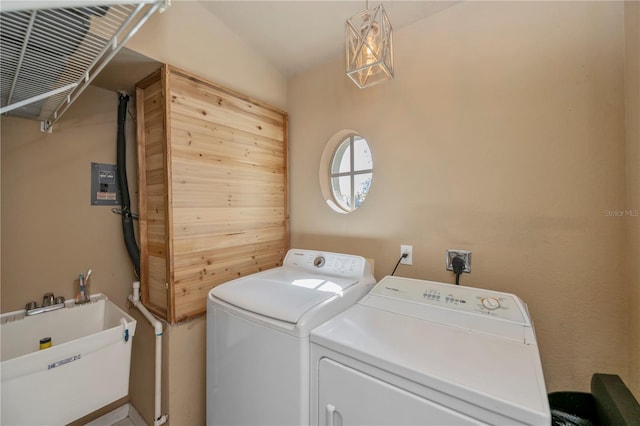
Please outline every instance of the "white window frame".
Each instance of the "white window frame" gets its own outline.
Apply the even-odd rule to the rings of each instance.
[[[355,142],[357,138],[362,139],[371,153],[371,148],[367,139],[357,132],[352,130],[343,130],[338,132],[330,139],[325,148],[322,155],[319,176],[322,193],[326,203],[335,211],[339,213],[349,213],[354,211],[361,206],[356,206],[356,202],[355,179],[357,175],[369,174],[373,177],[373,167],[367,169],[355,170]],[[342,177],[349,177],[350,181],[350,202],[351,206],[344,206],[336,197],[336,193],[340,194],[340,191],[334,191],[333,179]],[[349,171],[341,172],[333,172],[334,168],[334,164],[339,164],[346,152],[350,152],[350,164]],[[340,159],[336,161],[336,155],[340,155]]]

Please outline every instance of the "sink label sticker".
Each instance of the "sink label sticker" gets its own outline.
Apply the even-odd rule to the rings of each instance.
[[[81,359],[81,354],[77,354],[77,355],[72,356],[48,365],[48,370],[59,367],[74,361]]]

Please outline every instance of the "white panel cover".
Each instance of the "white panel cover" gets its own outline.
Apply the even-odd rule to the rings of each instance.
[[[427,424],[445,426],[482,425],[479,421],[433,402],[427,399],[397,387],[377,378],[326,358],[319,361],[319,389],[318,394],[319,402],[318,423],[322,425],[337,424],[379,426],[423,425]]]
[[[303,273],[286,267],[280,267],[226,283],[211,290],[209,295],[247,311],[294,324],[309,310],[332,297],[341,297],[345,290],[358,282],[357,280]]]
[[[386,276],[371,292],[355,305],[313,330],[310,339],[315,344],[391,373],[398,377],[403,377],[447,395],[452,395],[470,404],[526,424],[549,424],[549,408],[540,358],[532,326],[525,305],[513,295],[411,279]],[[486,297],[498,302],[485,309],[483,303]],[[515,338],[519,331],[520,338]]]
[[[380,281],[369,294],[358,302],[362,305],[450,326],[485,333],[516,340],[529,344],[536,344],[535,336],[526,305],[523,301],[513,294],[475,288],[401,277],[387,276]]]

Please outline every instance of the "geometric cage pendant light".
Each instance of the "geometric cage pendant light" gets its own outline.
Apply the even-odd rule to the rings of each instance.
[[[346,52],[347,74],[359,88],[369,87],[393,78],[394,74],[393,55],[392,26],[382,4],[369,9],[367,0],[365,10],[353,16],[346,21]]]

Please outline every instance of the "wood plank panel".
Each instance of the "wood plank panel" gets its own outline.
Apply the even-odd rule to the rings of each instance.
[[[225,206],[234,207],[253,207],[257,205],[262,205],[272,207],[276,207],[283,204],[285,198],[284,193],[271,193],[255,195],[230,194],[227,196],[215,199],[205,198],[194,200],[194,196],[198,195],[208,197],[207,193],[194,193],[185,195],[174,195],[173,208],[196,207],[221,207]]]
[[[202,115],[194,115],[183,108],[175,111],[176,115],[181,120],[171,123],[173,127],[185,130],[194,130],[210,136],[218,137],[233,136],[240,142],[251,145],[253,141],[258,141],[262,143],[270,143],[275,147],[280,146],[281,138],[270,136],[267,134],[251,132],[230,126]]]
[[[158,170],[163,170],[164,168],[163,163],[164,165],[165,158],[163,154],[155,154],[153,155],[145,155],[145,159],[147,166],[148,172],[152,172]]]
[[[207,190],[207,186],[211,185],[222,184],[230,189],[236,186],[240,188],[247,185],[264,186],[272,189],[277,188],[284,188],[285,184],[284,179],[284,173],[275,171],[264,173],[260,170],[244,167],[226,168],[221,166],[216,168],[186,167],[175,167],[174,178],[174,185],[178,188],[184,188],[197,189],[204,186],[203,190]],[[263,189],[256,188],[253,192],[258,192]]]
[[[145,173],[147,186],[152,185],[164,185],[164,171],[161,169],[157,169],[153,170],[149,170]]]
[[[266,149],[270,149],[283,152],[283,147],[282,140],[266,137],[262,135],[258,135],[229,127],[218,123],[203,120],[199,117],[195,117],[173,112],[176,120],[171,123],[173,131],[181,131],[190,135],[194,134],[200,136],[203,140],[216,143],[222,140],[229,141],[235,144],[249,147],[256,146],[262,146]]]
[[[211,162],[231,162],[247,164],[256,167],[282,168],[285,155],[281,150],[275,150],[255,144],[252,146],[239,144],[239,143],[223,139],[218,139],[217,142],[212,143],[212,141],[197,133],[190,133],[178,130],[174,134],[173,144],[174,154],[174,158],[180,158],[184,160]]]
[[[149,242],[147,246],[148,254],[150,256],[162,257],[162,258],[166,259],[166,242],[162,240],[162,243],[159,243]]]
[[[189,264],[176,269],[176,282],[188,286],[204,279],[210,280],[214,279],[223,278],[226,280],[232,279],[237,277],[237,271],[255,267],[267,269],[281,265],[285,254],[286,254],[282,248],[276,248],[269,251],[265,251],[257,253],[244,245],[244,250],[236,250],[236,257],[229,259],[220,259],[214,262],[193,261]],[[216,258],[216,254],[221,250],[210,250],[210,255],[206,258]],[[193,259],[192,255],[189,259]]]
[[[274,253],[240,263],[234,263],[229,265],[226,272],[215,275],[199,277],[193,281],[189,282],[186,281],[180,282],[180,291],[176,293],[176,307],[177,311],[182,312],[185,317],[196,315],[206,312],[206,303],[201,303],[202,300],[206,301],[207,295],[211,288],[230,280],[262,271],[276,266],[281,265],[284,254],[280,253]],[[241,255],[239,259],[244,259]]]
[[[286,252],[282,248],[282,241],[276,241],[274,242],[266,242],[245,246],[227,247],[223,249],[211,249],[199,252],[196,256],[192,253],[186,253],[176,254],[174,261],[175,269],[181,269],[188,268],[195,264],[204,265],[210,265],[220,263],[228,263],[243,257],[251,257],[263,254],[275,252],[282,252],[282,261]]]
[[[222,235],[257,232],[269,226],[276,227],[284,227],[284,219],[276,220],[267,220],[258,221],[250,223],[245,222],[226,224],[222,223],[204,224],[196,224],[188,226],[181,226],[173,231],[176,239],[189,239],[201,236],[209,236],[215,239],[218,235]]]
[[[146,217],[147,195],[146,189],[147,181],[147,169],[145,151],[148,142],[146,138],[149,127],[146,119],[144,106],[145,92],[142,88],[136,86],[136,104],[137,126],[136,130],[137,144],[138,176],[138,184],[140,189],[138,195],[139,209],[139,226],[138,226],[140,238],[140,271],[141,290],[140,295],[143,302],[149,299],[149,292],[148,285],[144,283],[148,276],[148,264],[147,259],[149,255],[149,242],[147,236],[147,215]]]
[[[274,208],[272,207],[252,207],[248,208],[223,208],[201,209],[192,208],[184,209],[174,209],[174,224],[175,232],[183,236],[194,236],[200,234],[208,234],[221,231],[233,232],[244,229],[259,228],[266,225],[278,225],[283,226],[286,219],[285,211],[283,207]]]
[[[138,122],[139,164],[143,183],[140,187],[141,215],[144,219],[144,234],[141,220],[141,237],[147,265],[146,290],[150,309],[173,323],[205,312],[207,292],[214,286],[231,279],[281,265],[288,248],[289,231],[288,190],[287,115],[282,111],[169,66],[164,66],[155,78],[149,77],[137,86],[140,102]]]
[[[163,170],[165,137],[162,116],[164,100],[162,96],[159,75],[145,81],[147,85],[145,89],[137,88],[138,138],[139,185],[141,189],[139,192],[140,214],[141,265],[142,299],[155,311],[166,311],[166,272],[164,268],[166,261],[166,229],[164,217],[166,205],[163,197],[154,197],[154,191],[148,191],[148,185],[159,185],[164,187],[164,180],[162,172],[159,180],[157,170]],[[157,296],[159,292],[165,295],[162,299]],[[150,212],[153,216],[150,220]]]
[[[207,291],[222,282],[225,282],[243,275],[242,271],[250,270],[259,271],[266,270],[281,265],[284,254],[280,251],[271,252],[248,257],[239,252],[239,257],[225,264],[217,264],[204,266],[196,270],[182,271],[180,277],[176,282],[181,288],[180,294],[184,297],[186,292],[201,287]]]
[[[172,131],[170,127],[172,120],[172,112],[169,101],[170,91],[170,67],[166,66],[162,67],[160,74],[161,78],[162,92],[164,96],[164,115],[163,128],[165,129],[166,137],[165,150],[166,150],[164,167],[166,172],[166,214],[167,250],[166,273],[168,286],[167,303],[168,320],[173,323],[176,323],[175,294],[176,289],[173,283],[173,258],[174,254],[173,233],[172,220],[173,222],[173,210],[172,161],[171,163],[172,153]]]
[[[179,158],[174,158],[173,162],[175,170],[174,182],[180,183],[181,180],[197,182],[202,182],[220,180],[231,183],[237,178],[245,181],[258,179],[260,180],[269,179],[270,181],[277,182],[284,186],[285,182],[285,169],[278,167],[264,167],[256,166],[230,161],[220,161],[215,164],[202,164],[191,161],[186,161]]]
[[[219,180],[214,180],[207,182],[193,182],[185,179],[176,184],[174,181],[174,189],[188,197],[191,194],[197,194],[194,196],[201,196],[205,197],[210,196],[233,194],[255,196],[264,195],[265,192],[276,194],[283,193],[285,189],[283,183],[278,181],[274,182],[265,181],[257,178],[251,180],[247,180],[231,182],[226,182]]]
[[[149,268],[149,303],[155,307],[166,311],[167,307],[167,294],[166,285],[167,281],[166,276],[166,258],[164,257],[148,256]]]
[[[198,252],[214,248],[220,249],[237,246],[248,245],[264,242],[281,240],[285,237],[283,226],[264,227],[260,232],[246,232],[230,233],[226,234],[222,233],[209,236],[203,236],[194,238],[178,239],[174,241],[174,247],[177,252]]]
[[[258,106],[243,104],[237,99],[233,100],[221,91],[212,87],[203,84],[195,85],[189,80],[172,73],[171,80],[171,97],[170,101],[172,110],[194,117],[198,117],[233,128],[279,140],[284,138],[282,118],[278,118],[260,111]]]
[[[192,90],[196,91],[199,97],[207,98],[211,91],[215,92],[215,97],[211,100],[215,103],[219,102],[218,97],[224,102],[230,105],[233,109],[238,110],[248,116],[253,115],[270,118],[282,123],[282,117],[286,116],[286,113],[270,105],[265,104],[240,93],[204,80],[194,75],[171,66],[171,73],[176,79],[180,78],[182,83],[191,86]]]
[[[184,177],[191,175],[196,178],[220,178],[222,174],[226,181],[230,181],[229,174],[247,178],[251,177],[268,178],[273,175],[273,177],[279,179],[280,183],[284,183],[284,168],[280,165],[283,161],[282,156],[278,162],[276,157],[264,157],[261,159],[239,159],[230,157],[223,155],[216,154],[208,155],[200,153],[186,153],[180,150],[176,150],[172,162],[179,176],[174,176],[174,182]]]

